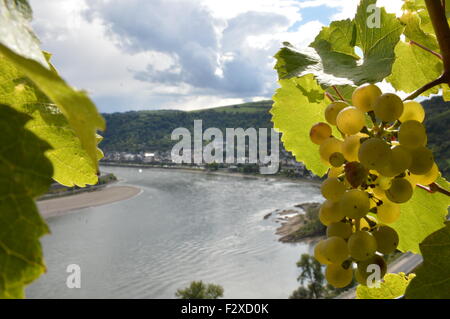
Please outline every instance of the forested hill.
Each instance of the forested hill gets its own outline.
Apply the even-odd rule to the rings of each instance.
[[[107,114],[103,114],[107,122],[107,130],[104,134],[104,140],[100,147],[105,151],[113,151],[134,152],[147,151],[170,150],[175,142],[171,140],[171,134],[173,130],[180,127],[187,128],[192,132],[194,120],[202,120],[204,129],[214,127],[223,130],[227,128],[271,128],[270,115],[268,112],[272,104],[272,101],[262,101],[260,102],[250,103],[189,112],[165,110],[155,111],[144,111]]]
[[[435,97],[431,99],[423,102],[427,115],[425,122],[427,128],[429,145],[433,151],[437,162],[444,175],[448,178],[450,177],[450,157],[449,159],[450,151],[450,102],[444,102],[441,97]]]
[[[174,142],[170,139],[173,129],[180,127],[184,127],[192,130],[194,120],[203,119],[203,128],[216,127],[223,130],[228,127],[233,128],[272,128],[271,117],[268,112],[272,104],[271,100],[189,112],[168,110],[129,112],[123,113],[103,114],[107,122],[107,130],[104,134],[104,140],[101,145],[102,149],[106,151],[138,152],[145,151],[170,150]],[[437,161],[442,171],[448,176],[450,172],[450,161],[448,156],[450,152],[450,103],[443,101],[441,97],[435,97],[422,103],[427,113],[426,123],[429,136],[429,144],[435,153]]]

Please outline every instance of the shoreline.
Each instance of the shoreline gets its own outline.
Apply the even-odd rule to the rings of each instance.
[[[183,167],[162,167],[148,166],[144,164],[130,164],[108,163],[100,163],[100,166],[107,167],[122,167],[127,168],[148,169],[171,170],[175,170],[194,173],[209,175],[244,178],[257,179],[274,179],[288,182],[297,183],[304,183],[309,184],[320,187],[322,182],[320,180],[316,180],[304,178],[293,178],[277,175],[262,175],[252,174],[238,173],[219,171],[211,171],[193,168]]]
[[[142,191],[139,187],[131,186],[110,186],[90,192],[85,192],[77,194],[38,201],[37,205],[41,215],[45,220],[52,217],[65,215],[77,210],[87,208],[100,206],[117,202],[130,199],[139,195]]]

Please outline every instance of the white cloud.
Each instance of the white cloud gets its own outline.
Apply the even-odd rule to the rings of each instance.
[[[43,48],[54,54],[54,64],[71,84],[88,91],[104,112],[148,108],[190,108],[228,104],[270,97],[276,86],[276,76],[273,70],[273,57],[283,41],[288,41],[299,47],[305,47],[313,40],[323,25],[318,18],[302,23],[301,9],[322,6],[335,8],[335,17],[347,18],[354,15],[357,0],[311,0],[305,1],[283,0],[151,0],[30,0],[35,13],[34,26],[43,43]],[[401,0],[382,1],[392,12],[398,12]]]

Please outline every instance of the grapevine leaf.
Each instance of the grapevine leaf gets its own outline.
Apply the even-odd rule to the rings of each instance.
[[[401,214],[399,220],[389,225],[396,230],[400,239],[398,249],[403,252],[410,251],[417,254],[420,254],[419,243],[432,233],[444,226],[445,219],[447,215],[447,210],[450,203],[449,197],[441,193],[430,193],[416,186],[412,199],[406,203],[401,205]],[[445,188],[448,188],[448,184],[445,180],[441,179],[437,183]]]
[[[0,105],[0,233],[0,298],[22,298],[24,294],[24,286],[39,277],[45,270],[39,238],[48,233],[48,228],[39,214],[33,199],[47,191],[50,185],[53,172],[51,162],[43,155],[51,146],[24,127],[30,119],[28,115],[21,113],[6,105]]]
[[[442,73],[443,65],[442,61],[434,55],[415,45],[400,41],[395,49],[396,59],[392,69],[392,73],[386,80],[391,83],[395,89],[410,93],[439,77]],[[402,16],[401,20],[406,25],[404,34],[406,38],[437,52],[440,50],[435,35],[425,32],[422,28],[422,18],[417,14],[406,13]],[[436,87],[421,94],[427,96],[438,93],[440,88]]]
[[[442,63],[438,58],[418,47],[413,45],[401,42],[397,46],[395,50],[397,57],[396,61],[393,67],[391,76],[386,79],[396,90],[400,90],[409,93],[413,92],[418,88],[434,80],[440,76],[442,72]],[[439,89],[436,87],[423,93],[422,95],[427,96],[438,93]]]
[[[317,175],[322,176],[327,172],[327,167],[322,161],[319,154],[319,147],[311,142],[309,136],[309,132],[312,126],[318,122],[324,121],[324,111],[328,104],[324,95],[324,91],[311,74],[298,78],[293,78],[278,81],[282,88],[279,88],[273,98],[274,104],[271,110],[272,117],[272,121],[276,130],[282,133],[282,141],[286,149],[294,155],[297,161],[304,163],[307,168]]]
[[[54,169],[54,179],[59,183],[71,187],[75,185],[84,187],[88,184],[96,184],[98,180],[97,173],[96,163],[91,159],[83,148],[80,141],[64,116],[54,104],[10,62],[4,58],[0,56],[0,96],[0,103],[7,104],[19,111],[30,115],[33,119],[28,122],[26,127],[40,138],[45,140],[52,146],[52,150],[47,152],[47,157],[52,161]]]
[[[84,92],[74,90],[56,73],[43,67],[42,65],[32,60],[23,57],[15,53],[5,46],[0,43],[0,53],[39,88],[61,111],[80,140],[81,144],[93,162],[97,164],[98,158],[96,133],[97,129],[105,130],[105,122],[98,112],[95,106]]]
[[[424,259],[423,263],[416,271],[416,276],[409,286],[406,292],[406,298],[413,299],[450,299],[450,222],[447,222],[445,227],[435,232],[429,236],[419,245]]]
[[[379,288],[374,287],[370,288],[366,286],[359,285],[356,290],[357,299],[394,299],[403,296],[408,286],[415,275],[414,274],[406,275],[403,273],[395,274],[389,273],[391,274],[386,274],[381,283]]]
[[[30,59],[34,60],[47,68],[49,67],[44,55],[40,49],[39,41],[32,31],[29,25],[32,18],[32,12],[31,8],[26,0],[2,0],[0,3],[0,43],[6,46],[16,53]]]
[[[380,25],[373,27],[367,22],[372,18],[370,9],[372,5],[376,4],[376,0],[362,0],[354,20],[333,21],[329,27],[324,27],[310,47],[304,50],[296,50],[290,45],[285,46],[276,54],[277,63],[275,67],[280,79],[284,79],[309,74],[314,74],[320,84],[327,86],[336,85],[358,85],[368,82],[380,82],[391,73],[391,68],[395,58],[394,49],[403,31],[403,27],[393,14],[387,14],[383,7],[379,9],[380,17]],[[360,48],[365,57],[361,60],[355,52],[356,47]]]

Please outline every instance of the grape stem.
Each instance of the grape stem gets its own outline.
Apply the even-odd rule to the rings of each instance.
[[[426,5],[436,36],[440,49],[444,66],[444,72],[439,78],[423,86],[406,98],[405,100],[411,100],[417,97],[426,91],[441,84],[450,84],[450,30],[445,11],[445,6],[441,1],[431,0],[425,0]]]
[[[334,84],[332,87],[342,101],[346,101],[345,99],[338,89]]]
[[[325,92],[325,96],[329,99],[330,99],[331,102],[335,102],[336,100],[335,99],[329,92]]]
[[[417,184],[417,188],[418,187],[425,190],[430,193],[434,193],[438,192],[444,194],[448,196],[450,196],[450,192],[442,187],[436,183],[433,183],[428,186],[420,185],[422,184]]]

